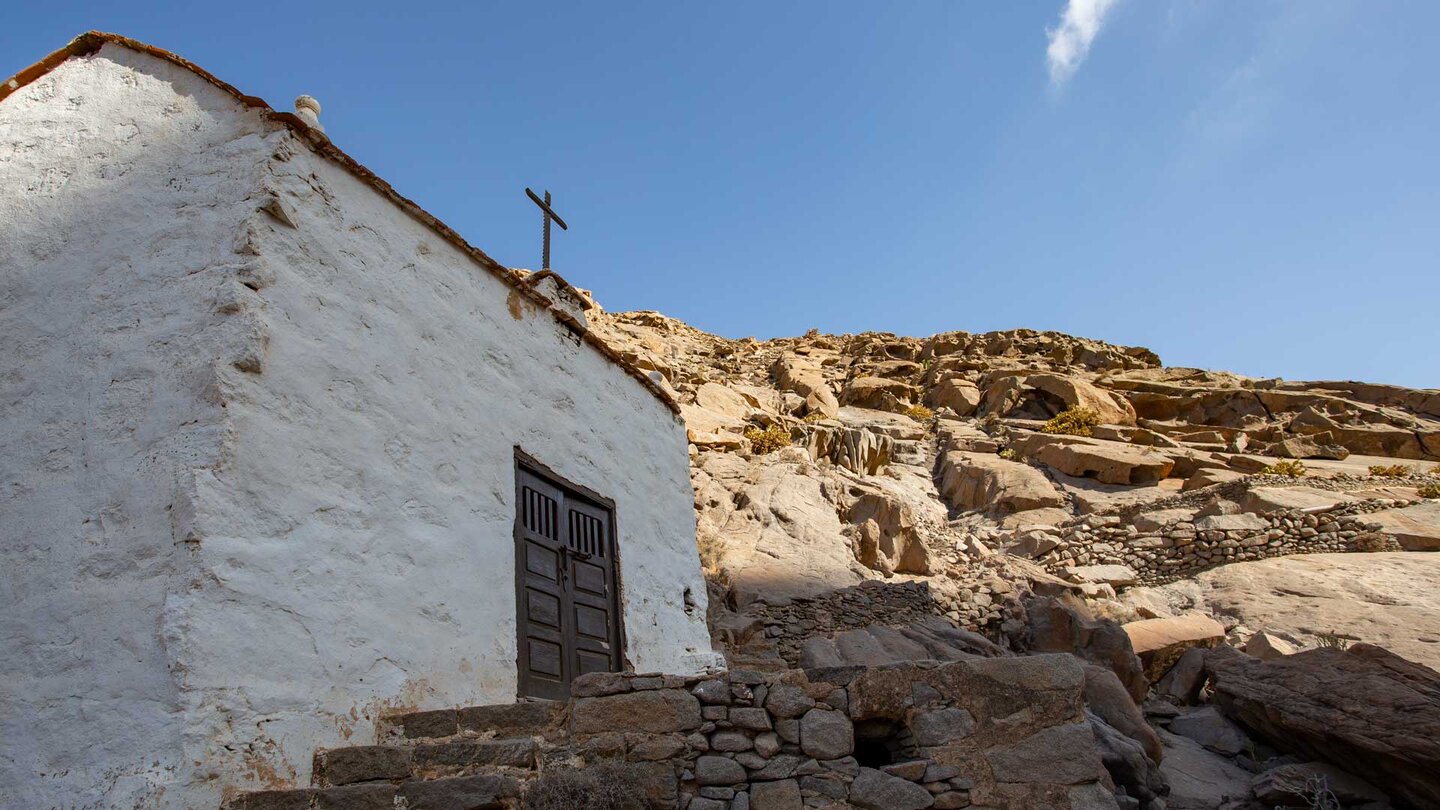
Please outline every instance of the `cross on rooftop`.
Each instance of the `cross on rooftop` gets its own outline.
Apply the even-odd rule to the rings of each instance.
[[[543,227],[543,237],[542,270],[550,270],[550,224],[552,220],[563,230],[568,230],[568,226],[564,221],[551,207],[551,194],[547,189],[544,193],[543,200],[534,192],[528,186],[525,190],[530,199],[542,209]]]

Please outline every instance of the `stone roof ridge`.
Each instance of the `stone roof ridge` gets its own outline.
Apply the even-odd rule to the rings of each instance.
[[[336,163],[466,254],[476,263],[506,284],[551,313],[555,319],[642,385],[679,419],[679,406],[660,384],[629,363],[603,339],[586,328],[523,278],[468,242],[455,231],[416,203],[400,194],[387,182],[336,146],[325,133],[295,113],[277,111],[261,98],[245,94],[197,65],[172,52],[117,34],[92,30],[81,34],[66,45],[0,83],[0,103],[15,92],[41,78],[71,58],[92,55],[109,43],[169,62],[190,71],[231,96],[243,105],[256,110],[266,118],[289,128],[316,152]],[[557,275],[554,279],[567,291],[575,289]]]

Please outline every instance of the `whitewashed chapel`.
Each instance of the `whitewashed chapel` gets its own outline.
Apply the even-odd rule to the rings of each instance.
[[[0,795],[10,807],[217,807],[222,791],[306,782],[315,747],[369,741],[380,713],[565,696],[570,677],[592,670],[695,671],[715,663],[706,628],[683,426],[666,394],[586,331],[586,299],[551,273],[525,277],[499,265],[340,151],[319,127],[313,103],[282,114],[170,53],[116,36],[91,32],[0,85],[0,649]]]

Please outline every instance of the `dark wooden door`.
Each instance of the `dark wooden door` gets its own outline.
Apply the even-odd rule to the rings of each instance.
[[[620,670],[619,617],[616,602],[616,566],[612,513],[606,506],[524,466],[517,467],[517,513],[515,526],[518,602],[520,694],[524,696],[554,699],[568,698],[571,679],[587,672]]]

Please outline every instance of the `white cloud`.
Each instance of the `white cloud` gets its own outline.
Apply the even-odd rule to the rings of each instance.
[[[1052,85],[1060,86],[1070,78],[1087,56],[1093,41],[1099,32],[1106,17],[1119,0],[1067,0],[1067,4],[1061,15],[1060,25],[1056,28],[1047,30],[1048,44],[1047,59]]]

